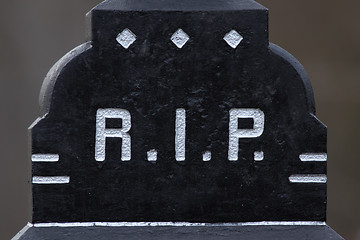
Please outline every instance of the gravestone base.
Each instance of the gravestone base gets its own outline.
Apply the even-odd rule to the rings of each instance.
[[[166,240],[170,239],[215,240],[221,240],[244,239],[248,240],[275,239],[279,240],[298,239],[304,240],[309,239],[314,240],[335,239],[333,240],[342,239],[333,229],[327,225],[315,226],[219,226],[140,226],[108,227],[39,227],[27,226],[22,233],[20,232],[13,240],[51,240],[59,239],[68,240],[77,240],[82,239],[93,240],[125,240],[140,239],[144,240],[149,239]]]

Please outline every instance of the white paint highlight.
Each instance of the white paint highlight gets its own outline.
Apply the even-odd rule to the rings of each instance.
[[[32,183],[35,184],[66,184],[70,182],[70,177],[68,176],[51,176],[47,177],[43,176],[34,176],[32,179]]]
[[[190,38],[189,37],[182,29],[178,29],[171,37],[171,41],[179,48],[182,48]]]
[[[326,162],[327,160],[327,154],[325,153],[304,153],[300,155],[299,156],[300,160],[304,162]]]
[[[131,158],[131,138],[128,132],[131,127],[131,116],[129,112],[124,109],[107,108],[105,109],[98,109],[96,117],[96,128],[95,151],[95,157],[96,161],[105,161],[106,138],[122,138],[121,157],[121,161],[129,161]],[[115,118],[122,119],[122,128],[114,129],[106,129],[106,118]]]
[[[240,226],[325,226],[326,224],[325,222],[313,221],[264,221],[260,222],[251,222],[229,223],[201,223],[179,222],[81,222],[59,223],[37,223],[33,226],[39,228],[52,227],[160,227],[164,226],[187,227],[204,227],[227,226],[235,226],[233,227]]]
[[[294,174],[289,177],[289,181],[292,183],[326,183],[327,181],[327,176],[324,174]]]
[[[33,224],[29,223],[26,223],[28,224],[24,226],[11,240],[19,240],[21,236],[22,237],[27,231],[27,230],[31,228],[32,226],[33,228]]]
[[[186,113],[185,109],[181,108],[176,110],[175,130],[175,157],[176,161],[184,161],[185,159],[185,149],[186,129]]]
[[[207,151],[203,153],[203,161],[210,161],[211,159],[211,152],[209,151]]]
[[[55,227],[91,227],[96,226],[96,222],[68,222],[66,223],[36,223],[32,225],[37,228]]]
[[[223,39],[226,41],[228,45],[235,49],[241,42],[243,39],[243,38],[237,31],[233,30],[232,30],[226,34]]]
[[[255,138],[261,136],[264,130],[265,116],[263,112],[259,109],[251,108],[240,108],[236,109],[231,109],[229,113],[230,113],[229,126],[229,140],[228,161],[238,161],[239,141],[240,138]],[[254,122],[253,129],[238,129],[238,118],[252,118]]]
[[[118,35],[116,39],[118,43],[126,49],[128,49],[130,45],[131,45],[135,42],[136,38],[136,35],[130,30],[126,28],[120,33]]]
[[[255,151],[254,154],[254,160],[256,161],[260,161],[264,160],[264,152],[262,151]]]
[[[59,161],[59,155],[57,154],[33,154],[31,158],[32,160],[32,162],[55,162]]]
[[[44,116],[40,117],[39,117],[30,125],[28,129],[31,129],[36,125],[49,114],[47,112]]]
[[[157,161],[157,151],[154,149],[153,149],[147,152],[147,160],[150,161]]]

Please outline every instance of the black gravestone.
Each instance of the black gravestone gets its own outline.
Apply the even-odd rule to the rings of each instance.
[[[249,239],[261,239],[273,231],[277,239],[301,238],[300,234],[307,234],[311,239],[340,238],[326,224],[326,127],[316,118],[312,88],[304,69],[296,59],[280,48],[268,42],[268,10],[252,0],[144,1],[108,0],[94,8],[88,15],[88,41],[63,57],[50,71],[44,82],[40,96],[41,115],[30,128],[31,137],[33,207],[32,226],[20,239],[53,239],[56,233],[69,239],[89,238],[99,233],[108,240],[113,236],[132,234],[132,230],[114,228],[106,230],[112,226],[143,226],[139,231],[150,231],[147,226],[159,226],[152,234],[162,234],[161,226],[172,226],[168,238],[179,237],[181,231],[199,232],[199,226],[212,227],[198,239],[234,230],[228,237],[232,239],[251,232]],[[285,233],[293,228],[292,235]]]

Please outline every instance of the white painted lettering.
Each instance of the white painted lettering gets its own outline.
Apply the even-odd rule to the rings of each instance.
[[[228,161],[238,161],[239,142],[239,138],[255,138],[261,136],[264,130],[265,115],[260,109],[248,108],[241,108],[237,109],[231,109],[229,113],[230,113],[229,126],[229,140]],[[253,129],[238,129],[238,118],[251,118],[254,120],[254,124]]]
[[[180,108],[176,110],[176,114],[175,131],[175,157],[176,161],[184,161],[185,159],[185,147],[186,127],[186,114],[185,109]]]
[[[109,108],[105,109],[98,109],[96,117],[96,130],[95,153],[95,157],[96,161],[105,161],[106,138],[109,137],[113,138],[117,137],[118,138],[122,138],[121,157],[121,161],[129,161],[131,158],[131,138],[128,132],[131,127],[131,115],[127,110],[123,109],[118,109]],[[114,129],[106,129],[106,118],[117,118],[122,119],[122,128]]]

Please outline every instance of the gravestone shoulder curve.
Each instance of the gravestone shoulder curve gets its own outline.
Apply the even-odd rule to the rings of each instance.
[[[69,64],[71,64],[71,61],[83,53],[91,49],[91,43],[87,42],[75,48],[62,57],[61,59],[57,61],[47,74],[43,82],[40,93],[39,100],[40,112],[40,116],[42,117],[49,112],[53,90],[56,81],[58,77],[61,73],[63,69],[64,68]]]

